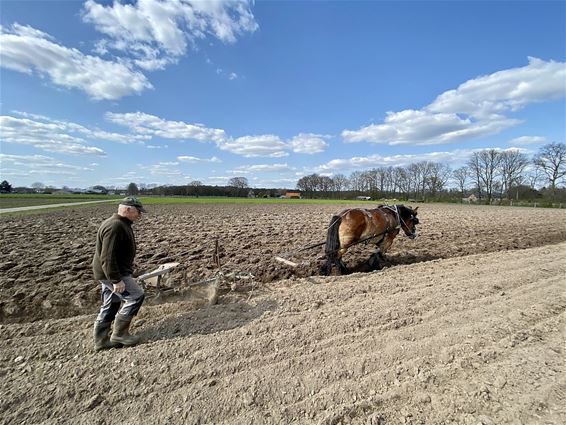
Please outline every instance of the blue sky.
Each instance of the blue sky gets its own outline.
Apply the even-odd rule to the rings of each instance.
[[[294,187],[299,177],[314,173],[332,175],[427,160],[446,162],[454,166],[463,164],[473,151],[486,148],[519,149],[530,155],[547,142],[566,142],[566,1],[540,1],[291,1],[223,2],[201,1],[0,1],[1,119],[0,177],[17,186],[38,182],[54,186],[85,187],[99,185],[123,187],[130,182],[141,184],[186,184],[194,180],[223,186],[232,177],[245,176],[253,187]]]

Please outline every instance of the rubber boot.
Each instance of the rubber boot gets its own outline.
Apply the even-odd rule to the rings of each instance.
[[[94,348],[96,352],[103,350],[113,348],[118,348],[122,346],[122,344],[111,342],[109,334],[112,322],[95,321],[94,326],[94,330],[93,334],[94,338]]]
[[[133,346],[139,343],[140,339],[138,336],[130,335],[129,330],[130,325],[133,318],[132,316],[126,316],[119,314],[117,314],[114,321],[114,329],[111,337],[110,338],[110,342],[114,343],[118,343],[123,345],[127,347]]]

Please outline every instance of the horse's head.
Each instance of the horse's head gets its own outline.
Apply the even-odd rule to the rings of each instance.
[[[417,238],[417,232],[416,225],[420,223],[417,217],[417,213],[418,207],[414,209],[407,207],[403,205],[398,205],[398,209],[400,222],[401,227],[407,236],[411,239]]]

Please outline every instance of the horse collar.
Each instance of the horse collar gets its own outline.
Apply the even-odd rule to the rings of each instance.
[[[392,206],[388,205],[387,205],[384,207],[395,213],[396,221],[397,222],[394,230],[402,228],[401,227],[401,218],[398,209],[397,205]]]

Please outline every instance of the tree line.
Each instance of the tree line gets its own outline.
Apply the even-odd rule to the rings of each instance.
[[[448,164],[431,161],[422,161],[404,166],[379,167],[364,171],[355,171],[348,176],[336,173],[333,177],[316,174],[307,175],[298,180],[296,187],[304,198],[322,198],[351,199],[363,195],[375,198],[398,198],[416,201],[455,201],[474,194],[478,202],[487,203],[504,200],[545,200],[549,202],[566,202],[566,188],[560,186],[566,174],[566,145],[562,143],[550,143],[540,148],[536,154],[530,157],[516,149],[506,150],[490,149],[474,152],[464,166],[453,169]],[[125,193],[129,195],[246,197],[278,197],[286,193],[286,189],[260,188],[250,189],[247,177],[232,177],[226,186],[206,185],[197,180],[184,185],[168,185],[152,187],[142,184],[130,183],[125,190],[111,191],[100,185],[90,188],[90,193]],[[32,185],[34,192],[51,193],[54,188],[47,188],[39,182]],[[6,180],[0,183],[0,193],[11,193],[13,189]]]
[[[545,198],[553,202],[566,200],[566,189],[557,187],[566,173],[566,145],[562,143],[551,143],[542,147],[532,158],[517,150],[504,150],[490,149],[474,152],[464,166],[454,169],[445,163],[430,161],[422,161],[404,166],[379,167],[364,171],[355,171],[348,176],[337,174],[331,177],[315,174],[308,175],[299,179],[296,186],[308,198],[350,198],[357,195],[367,195],[377,198],[400,198],[424,201],[453,199],[457,197],[463,198],[472,193],[476,196],[479,202],[491,203],[497,199],[515,200]]]

